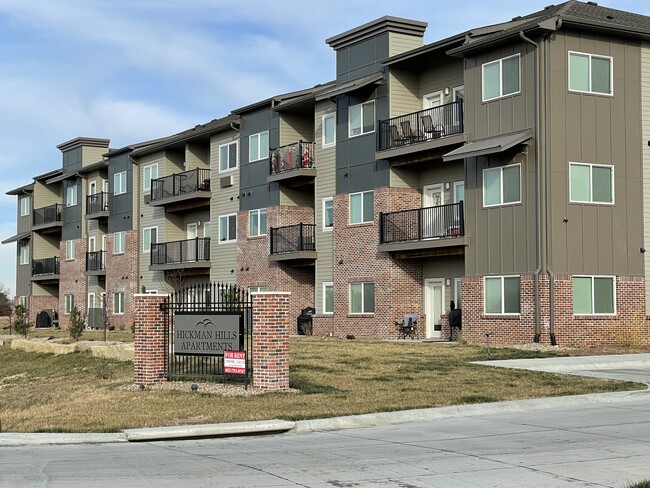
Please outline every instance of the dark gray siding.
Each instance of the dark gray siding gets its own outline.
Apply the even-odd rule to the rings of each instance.
[[[339,84],[375,73],[381,70],[380,61],[389,57],[390,53],[389,48],[389,34],[385,33],[376,37],[342,48],[337,51],[337,83]]]
[[[83,147],[78,147],[67,151],[63,152],[63,171],[66,172],[74,171],[78,170],[82,168]]]
[[[79,178],[74,178],[62,181],[64,191],[63,194],[64,196],[62,214],[63,223],[62,230],[62,241],[82,238],[82,180]],[[65,200],[67,193],[67,189],[72,187],[77,186],[77,205],[68,207]]]
[[[109,195],[109,206],[110,210],[108,222],[108,233],[111,233],[130,230],[133,228],[133,166],[129,157],[129,153],[121,153],[111,158],[108,167]],[[127,171],[127,189],[126,193],[118,195],[114,195],[114,175],[123,171]]]

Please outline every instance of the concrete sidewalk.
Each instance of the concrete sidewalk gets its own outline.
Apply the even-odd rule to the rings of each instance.
[[[407,423],[449,418],[573,406],[578,407],[596,404],[624,402],[633,398],[650,399],[650,390],[645,390],[545,398],[422,409],[307,420],[294,422],[275,419],[262,421],[136,429],[130,429],[118,433],[98,434],[0,433],[0,446],[51,444],[89,444],[148,441],[266,434],[287,432],[303,433]],[[484,361],[475,363],[493,367],[503,367],[568,374],[577,374],[619,379],[641,382],[650,385],[650,354],[631,354],[629,355],[572,357],[516,360]]]

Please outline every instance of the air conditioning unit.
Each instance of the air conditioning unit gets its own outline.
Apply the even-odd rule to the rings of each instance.
[[[149,204],[151,200],[151,195],[149,194],[145,195],[144,196],[144,202],[145,204]]]
[[[233,185],[232,179],[232,175],[230,175],[220,178],[220,187],[223,188],[229,187]]]

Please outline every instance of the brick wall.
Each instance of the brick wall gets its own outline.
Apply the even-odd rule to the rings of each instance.
[[[282,292],[262,293],[253,295],[253,318],[254,322],[253,331],[253,389],[271,391],[285,390],[289,388],[289,339],[290,317],[289,312],[290,294]]]
[[[138,275],[137,231],[127,231],[125,239],[125,252],[121,254],[114,254],[114,234],[107,234],[106,272],[107,315],[111,326],[121,330],[129,330],[135,318],[134,295],[141,291],[137,289],[138,281]],[[114,314],[114,296],[115,292],[124,292],[124,314]]]
[[[68,328],[70,315],[64,313],[65,309],[65,296],[69,294],[74,295],[74,303],[83,315],[86,310],[86,279],[85,275],[86,267],[86,239],[75,239],[75,260],[66,260],[66,241],[60,241],[60,270],[59,293],[58,307],[60,323],[60,328]]]
[[[147,386],[167,381],[167,362],[165,358],[165,326],[163,313],[160,309],[160,305],[165,299],[166,295],[155,295],[137,294],[133,297],[135,312],[135,320],[136,326],[134,340],[134,383]]]
[[[36,321],[36,315],[41,311],[47,309],[55,309],[59,314],[59,301],[58,297],[54,296],[30,296],[28,299],[29,312],[28,315],[28,320],[31,324],[35,325]],[[16,305],[18,302],[16,299]]]

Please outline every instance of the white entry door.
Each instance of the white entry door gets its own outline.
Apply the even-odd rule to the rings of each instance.
[[[89,192],[88,190],[89,195],[93,195],[97,193],[97,185],[95,181],[91,181],[89,184]]]
[[[443,210],[440,206],[444,204],[443,195],[443,188],[442,184],[436,184],[423,187],[422,200],[422,207],[428,209],[422,211],[421,223],[422,229],[422,238],[424,239],[440,237],[444,237],[444,219]]]
[[[197,247],[196,239],[198,236],[198,224],[195,222],[187,224],[187,240],[188,238],[186,253],[184,253],[188,262],[196,261],[197,257],[196,255]]]
[[[442,337],[442,329],[441,316],[444,312],[444,305],[445,301],[444,292],[444,279],[425,279],[424,295],[425,303],[424,309],[426,316],[426,337],[429,338],[437,339]]]
[[[96,247],[96,238],[95,236],[91,236],[88,240],[88,252],[94,252],[97,250]]]
[[[435,110],[435,108],[443,105],[443,91],[438,91],[433,93],[428,94],[423,97],[423,109],[434,109],[427,112],[431,117],[434,129],[444,125],[444,119],[442,111],[444,109],[439,109]]]

